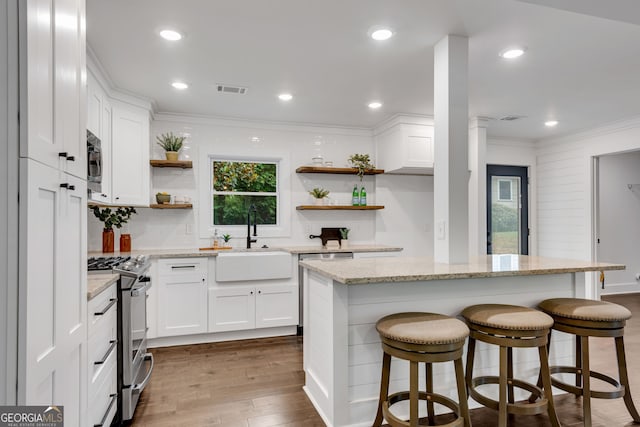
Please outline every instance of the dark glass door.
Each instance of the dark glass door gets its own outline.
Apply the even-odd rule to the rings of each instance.
[[[487,165],[487,254],[528,254],[529,239],[528,210],[528,167]]]

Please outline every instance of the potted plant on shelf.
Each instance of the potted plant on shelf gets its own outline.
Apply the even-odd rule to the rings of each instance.
[[[365,173],[374,169],[376,167],[371,163],[370,154],[356,154],[351,155],[348,159],[350,166],[357,169],[357,174],[360,178],[361,182]]]
[[[114,210],[108,207],[102,208],[98,206],[94,206],[92,209],[95,216],[103,223],[102,246],[102,252],[107,253],[114,252],[114,234],[113,227],[120,229],[123,225],[127,223],[133,214],[137,213],[134,207],[119,207]],[[131,248],[131,243],[130,234],[127,233],[120,236],[120,252],[130,252]]]
[[[340,246],[342,248],[347,248],[348,246],[348,237],[350,230],[349,228],[340,228],[340,233],[341,237]]]
[[[183,136],[176,136],[171,132],[156,137],[158,142],[156,143],[161,146],[165,151],[166,160],[173,161],[177,161],[178,159],[179,151],[181,150],[184,140],[187,138]]]
[[[330,193],[331,192],[322,188],[317,188],[317,187],[310,191],[309,190],[309,194],[313,196],[314,198],[315,205],[323,205],[324,203],[324,198],[326,198]]]
[[[231,247],[229,242],[232,236],[229,234],[225,234],[221,236],[224,242],[223,247]]]

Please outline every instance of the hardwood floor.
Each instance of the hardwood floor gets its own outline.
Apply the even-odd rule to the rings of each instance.
[[[265,427],[269,426],[304,427],[325,426],[301,388],[304,382],[302,367],[302,343],[299,337],[281,337],[277,338],[153,349],[156,364],[152,380],[142,395],[132,423],[135,426],[155,426],[160,427],[181,426]],[[640,294],[607,297],[603,299],[624,305],[635,315],[626,325],[625,343],[631,387],[636,405],[640,409],[640,298]],[[610,400],[592,399],[593,427],[620,427],[633,425],[622,399]],[[617,377],[613,339],[591,338],[592,369]],[[567,394],[555,398],[558,415],[564,427],[582,426],[582,401]],[[473,427],[494,427],[497,423],[497,412],[486,409],[472,410]],[[510,425],[519,427],[550,426],[547,416],[512,417]],[[446,422],[447,416],[440,418],[440,422]]]

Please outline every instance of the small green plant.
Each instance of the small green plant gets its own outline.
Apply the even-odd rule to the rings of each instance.
[[[222,237],[225,243],[228,243],[230,240],[232,236],[229,234],[226,234],[222,235]]]
[[[94,214],[104,225],[103,227],[104,231],[113,230],[113,227],[120,228],[126,223],[128,222],[132,215],[137,213],[134,207],[119,207],[114,210],[108,207],[102,208],[95,206],[92,209]]]
[[[348,159],[348,161],[354,168],[358,169],[357,174],[360,178],[360,181],[362,181],[364,174],[368,171],[375,169],[375,166],[371,163],[370,154],[356,154],[351,155]]]
[[[347,240],[350,230],[349,228],[341,228],[340,231],[341,239]]]
[[[156,143],[160,146],[167,152],[179,152],[182,147],[183,141],[187,138],[183,136],[176,136],[171,132],[166,134],[162,134],[156,137],[158,142]]]
[[[330,194],[330,191],[322,188],[314,188],[313,190],[309,191],[309,194],[313,196],[314,198],[318,199],[322,199],[326,197]]]

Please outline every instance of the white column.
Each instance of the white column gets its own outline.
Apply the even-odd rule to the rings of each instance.
[[[469,178],[468,163],[468,37],[448,35],[436,44],[434,51],[434,120],[435,124],[434,173],[434,258],[436,262],[449,263],[464,263],[468,261],[469,250],[468,233],[468,182]]]
[[[487,131],[488,119],[480,117],[474,117],[469,122],[469,144],[468,148],[469,156],[469,168],[470,172],[469,183],[469,256],[471,257],[482,255],[486,255],[487,230],[486,221],[486,167]]]

